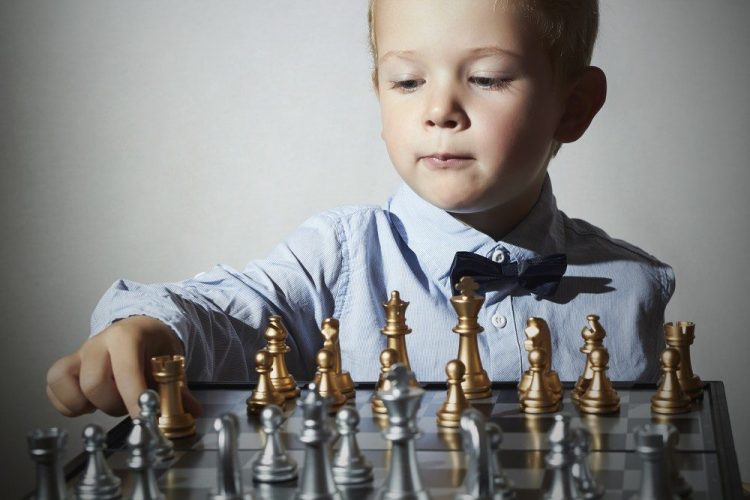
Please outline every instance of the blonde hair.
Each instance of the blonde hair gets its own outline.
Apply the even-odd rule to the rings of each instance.
[[[550,58],[555,76],[561,82],[567,81],[577,75],[590,64],[598,30],[599,17],[598,0],[495,0],[495,8],[499,2],[511,8],[517,8],[537,31],[544,43]],[[375,32],[374,0],[369,0],[368,13],[369,46],[373,64],[373,82],[377,84],[377,44]]]

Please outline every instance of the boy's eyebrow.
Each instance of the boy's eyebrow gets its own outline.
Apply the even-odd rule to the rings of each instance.
[[[491,55],[500,55],[508,57],[519,58],[519,54],[510,51],[494,45],[492,46],[479,47],[468,49],[465,52],[475,58]],[[377,59],[379,64],[387,59],[395,57],[400,58],[409,58],[407,57],[413,55],[417,52],[413,50],[392,50],[385,53]]]

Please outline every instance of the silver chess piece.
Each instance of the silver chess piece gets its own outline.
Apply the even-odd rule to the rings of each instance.
[[[132,419],[132,429],[128,437],[127,442],[130,453],[127,464],[133,475],[133,486],[131,500],[164,500],[164,496],[159,489],[154,472],[156,437],[143,419],[137,417]]]
[[[122,498],[121,480],[113,473],[104,456],[104,451],[106,447],[105,441],[106,435],[100,426],[93,424],[85,426],[82,434],[84,449],[88,456],[84,471],[74,487],[77,500],[115,500]]]
[[[649,495],[656,495],[663,489],[662,478],[657,481],[653,481],[654,474],[659,474],[663,467],[663,473],[668,479],[668,489],[671,494],[681,498],[689,498],[692,492],[692,488],[680,473],[674,455],[675,448],[679,439],[679,434],[675,426],[671,424],[646,424],[636,430],[636,445],[643,462],[640,496],[635,498],[650,499],[655,497]],[[662,440],[663,446],[661,451],[656,450],[657,437]]]
[[[166,438],[159,428],[158,423],[160,400],[158,393],[152,389],[147,389],[139,395],[138,403],[139,407],[139,416],[148,426],[157,439],[155,447],[155,456],[157,466],[168,466],[167,462],[174,458],[174,445],[172,441]]]
[[[417,385],[413,374],[404,364],[396,363],[386,375],[386,379],[392,383],[387,391],[379,391],[378,395],[387,409],[388,423],[384,436],[391,444],[391,452],[387,475],[383,486],[378,493],[378,499],[401,500],[425,500],[431,497],[422,484],[416,457],[415,440],[419,435],[419,430],[416,425],[416,415],[425,391]]]
[[[61,459],[64,451],[67,438],[67,431],[57,428],[50,428],[46,429],[35,429],[27,434],[29,452],[36,465],[37,480],[34,498],[41,500],[62,500],[66,498],[64,478]]]
[[[252,494],[244,492],[238,456],[238,435],[239,421],[236,415],[226,412],[214,421],[214,429],[218,434],[217,492],[208,496],[212,500],[252,500]]]
[[[515,499],[516,495],[511,481],[507,476],[502,468],[500,457],[500,450],[502,442],[502,431],[499,425],[494,422],[487,422],[485,427],[490,449],[490,458],[492,469],[492,477],[494,489],[494,499],[499,500],[508,500]]]
[[[360,420],[358,412],[355,408],[346,406],[339,410],[336,416],[336,424],[338,432],[341,437],[340,446],[333,459],[333,471],[334,481],[338,484],[359,484],[373,481],[373,468],[359,448],[356,437]]]
[[[283,422],[282,410],[276,405],[268,405],[260,412],[260,419],[266,438],[265,446],[256,456],[252,464],[253,477],[256,482],[268,483],[288,481],[297,477],[297,463],[286,452],[279,436],[281,426]]]
[[[489,443],[487,437],[484,417],[478,409],[468,408],[461,414],[460,425],[462,433],[463,446],[466,456],[466,473],[463,486],[464,492],[456,495],[456,500],[491,500],[493,489],[493,468],[491,462]]]
[[[564,413],[555,415],[555,422],[549,434],[549,441],[551,449],[545,457],[546,467],[545,477],[543,483],[545,500],[576,500],[584,498],[572,473],[574,458],[572,451],[572,436],[570,430],[571,415]]]
[[[576,428],[572,432],[574,462],[572,466],[572,473],[577,482],[584,499],[589,500],[599,500],[604,494],[604,489],[602,485],[598,484],[590,469],[588,462],[588,458],[591,446],[591,432],[584,428]]]
[[[327,418],[330,399],[318,394],[316,384],[312,383],[308,387],[308,392],[298,404],[303,408],[303,428],[299,438],[305,445],[305,455],[303,467],[299,478],[296,498],[303,500],[342,500],[342,496],[337,487],[333,478],[329,456],[328,443],[331,437],[331,431],[328,427]]]

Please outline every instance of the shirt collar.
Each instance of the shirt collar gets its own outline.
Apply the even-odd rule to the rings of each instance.
[[[392,223],[406,244],[411,248],[430,274],[447,283],[451,265],[457,251],[468,251],[490,258],[498,250],[503,250],[510,261],[530,259],[565,252],[564,230],[562,216],[557,207],[549,176],[547,174],[539,198],[527,216],[499,242],[456,219],[447,212],[425,201],[404,182],[386,205],[386,211],[390,213]]]

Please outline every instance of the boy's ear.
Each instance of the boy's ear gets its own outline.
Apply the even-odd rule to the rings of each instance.
[[[606,100],[607,86],[606,76],[600,68],[589,65],[568,90],[567,98],[564,104],[564,111],[554,137],[558,141],[562,143],[574,142],[582,136]]]

